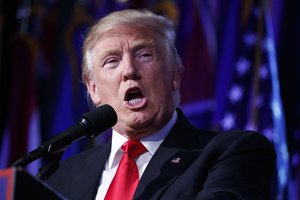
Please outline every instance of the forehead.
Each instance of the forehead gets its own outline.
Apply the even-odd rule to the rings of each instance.
[[[159,38],[157,34],[150,30],[146,30],[145,28],[135,27],[126,27],[123,26],[115,28],[109,30],[104,33],[99,37],[98,38],[95,45],[98,46],[114,47],[116,48],[120,45],[129,44],[127,45],[134,46],[138,46],[143,45],[148,46],[155,46],[159,44]],[[106,49],[101,49],[104,50]]]

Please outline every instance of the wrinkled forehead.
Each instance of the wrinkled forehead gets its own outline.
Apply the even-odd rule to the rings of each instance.
[[[144,45],[150,45],[154,46],[158,45],[162,43],[159,35],[152,30],[147,29],[143,27],[133,26],[118,26],[105,31],[106,32],[99,32],[93,43],[91,45],[89,49],[90,52],[97,44],[105,42],[108,43],[109,40],[119,38],[119,39],[131,41],[135,46]]]
[[[100,37],[97,42],[100,43],[106,41],[109,43],[110,40],[115,39],[120,39],[121,42],[126,42],[124,41],[130,42],[131,47],[132,46],[149,45],[155,46],[153,45],[159,44],[154,34],[150,32],[146,32],[145,30],[135,29],[136,30],[126,28],[124,29],[117,29],[111,30],[107,32]]]

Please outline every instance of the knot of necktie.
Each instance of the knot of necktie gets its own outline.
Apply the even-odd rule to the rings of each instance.
[[[125,153],[127,153],[130,158],[134,159],[143,153],[147,151],[147,150],[142,143],[138,140],[128,140],[127,142],[122,145],[122,149],[123,149]]]

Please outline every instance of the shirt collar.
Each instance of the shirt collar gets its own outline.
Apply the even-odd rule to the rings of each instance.
[[[177,112],[175,111],[172,116],[172,117],[169,121],[165,126],[155,133],[151,135],[144,137],[140,139],[141,143],[145,146],[152,156],[158,148],[165,138],[169,133],[176,122],[177,118]]]
[[[172,116],[172,117],[166,125],[158,131],[152,135],[141,138],[140,139],[141,142],[152,156],[158,148],[165,138],[168,135],[172,128],[175,124],[178,116],[177,117],[177,112],[175,111]],[[123,153],[119,151],[121,147],[128,139],[114,130],[113,130],[112,134],[112,138],[111,151],[108,162],[108,167],[111,168],[117,163],[113,162],[117,159],[115,159],[116,156],[120,157]]]

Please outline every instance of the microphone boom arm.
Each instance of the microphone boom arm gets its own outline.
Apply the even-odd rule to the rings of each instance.
[[[92,137],[109,128],[116,124],[117,120],[117,116],[114,110],[111,106],[107,105],[103,105],[83,115],[81,119],[76,123],[65,131],[52,137],[34,150],[26,154],[16,161],[12,166],[18,167],[22,167],[26,166],[30,163],[43,156],[48,155],[55,154],[64,151],[67,147],[71,145],[71,143],[80,139],[87,136]]]
[[[70,128],[65,132],[61,134],[58,134],[54,136],[34,150],[26,154],[16,161],[16,162],[12,165],[16,167],[20,166],[23,167],[40,158],[40,157],[58,152],[64,151],[67,147],[71,145],[71,143],[85,137],[85,136],[81,134],[83,132],[81,131],[90,132],[84,129],[88,127],[85,125],[86,121],[87,120],[83,119],[81,121]],[[66,134],[70,132],[68,131],[72,131],[72,135],[68,134]]]

